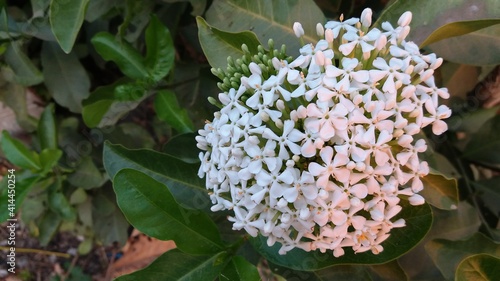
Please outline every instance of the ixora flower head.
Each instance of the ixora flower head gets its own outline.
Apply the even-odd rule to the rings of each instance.
[[[417,193],[423,189],[421,178],[429,173],[427,162],[419,160],[419,154],[427,149],[425,140],[417,137],[423,127],[432,126],[433,133],[441,134],[448,129],[444,119],[451,115],[450,108],[439,104],[439,98],[448,98],[447,89],[435,87],[433,72],[443,62],[433,54],[423,55],[416,44],[405,40],[411,19],[411,12],[402,15],[396,28],[387,22],[382,24],[382,30],[370,28],[372,11],[367,8],[360,19],[354,18],[343,21],[331,21],[316,27],[318,35],[322,37],[316,44],[303,45],[297,58],[286,57],[284,48],[275,51],[270,40],[269,52],[259,47],[259,54],[251,54],[243,45],[244,57],[235,61],[230,58],[228,70],[212,70],[223,81],[218,85],[224,92],[219,95],[218,110],[197,136],[198,147],[202,149],[199,176],[206,177],[206,185],[213,203],[212,211],[231,210],[235,213],[229,217],[235,230],[243,229],[254,237],[260,234],[266,237],[269,247],[276,242],[281,243],[281,255],[292,249],[332,251],[335,257],[343,256],[345,247],[350,247],[357,253],[368,251],[377,254],[384,250],[382,244],[390,235],[391,229],[405,227],[405,221],[397,215],[402,209],[400,200],[407,200],[413,205],[423,204],[425,199]],[[292,28],[299,38],[305,33],[299,23],[295,23]]]

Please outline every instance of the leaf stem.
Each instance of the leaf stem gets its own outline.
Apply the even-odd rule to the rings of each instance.
[[[29,248],[16,248],[16,252],[23,253],[32,253],[46,255],[53,255],[59,257],[66,258],[70,258],[71,256],[70,254],[57,252],[50,251],[46,250]],[[0,246],[0,250],[10,251],[10,247],[4,246]]]

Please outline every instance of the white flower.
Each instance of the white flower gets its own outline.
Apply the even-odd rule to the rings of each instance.
[[[429,165],[418,156],[428,148],[425,140],[418,135],[425,126],[432,127],[433,134],[442,134],[448,129],[444,120],[451,115],[450,109],[438,102],[449,97],[447,90],[436,85],[433,72],[443,62],[433,54],[423,55],[415,43],[404,41],[410,29],[411,13],[403,13],[396,28],[387,22],[382,24],[383,31],[370,27],[372,11],[365,8],[360,19],[354,18],[339,22],[333,21],[316,26],[316,34],[325,37],[314,44],[306,44],[299,50],[300,54],[297,58],[288,60],[285,56],[269,57],[269,53],[252,56],[241,68],[244,73],[225,74],[223,92],[219,94],[220,111],[216,112],[212,121],[207,121],[196,140],[201,151],[198,176],[206,178],[206,187],[209,192],[213,211],[232,210],[234,216],[229,216],[235,230],[243,229],[252,236],[264,235],[269,246],[281,243],[279,254],[285,254],[296,247],[305,251],[332,251],[335,258],[345,254],[344,248],[350,248],[356,253],[369,252],[377,254],[383,251],[383,244],[393,228],[406,226],[404,219],[395,219],[402,209],[401,200],[407,200],[412,206],[426,203],[419,193],[424,187],[422,178],[429,173]],[[305,36],[301,23],[294,23],[293,30],[298,37]],[[334,54],[339,54],[342,58],[334,58]]]

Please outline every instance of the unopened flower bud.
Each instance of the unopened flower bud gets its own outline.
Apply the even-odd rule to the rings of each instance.
[[[403,13],[400,17],[397,23],[398,23],[398,25],[403,27],[408,26],[412,19],[412,13],[410,11],[406,11],[408,12]]]
[[[372,10],[369,8],[367,8],[362,11],[362,12],[360,20],[363,27],[368,27],[371,25],[372,21]]]
[[[296,36],[297,37],[299,38],[303,36],[304,35],[304,31],[302,26],[301,23],[297,22],[296,21],[293,25],[293,29]]]
[[[322,37],[324,34],[324,28],[322,24],[320,23],[319,22],[316,26],[316,31],[318,36]]]

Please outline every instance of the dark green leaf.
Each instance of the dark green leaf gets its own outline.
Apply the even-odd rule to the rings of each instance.
[[[219,280],[224,281],[238,281],[242,280],[249,281],[253,281],[253,280],[257,281],[261,280],[259,273],[256,267],[245,259],[244,257],[240,256],[234,256],[221,273],[220,272]]]
[[[82,108],[82,100],[89,97],[90,81],[86,71],[78,59],[75,53],[65,54],[55,42],[46,42],[42,44],[41,58],[46,85],[50,93],[57,103],[67,108],[71,111],[76,113],[80,113]]]
[[[153,15],[151,18],[149,25],[146,30],[145,36],[147,51],[146,53],[145,64],[149,69],[151,78],[155,81],[158,81],[165,77],[170,71],[174,63],[175,51],[169,30],[163,25],[157,17]]]
[[[299,54],[299,48],[303,46],[300,41],[295,35],[293,28],[294,22],[300,22],[304,28],[305,34],[303,37],[306,43],[317,42],[316,24],[319,23],[325,24],[326,20],[322,12],[312,0],[291,1],[283,0],[274,1],[258,0],[254,1],[236,0],[216,0],[210,7],[206,14],[207,21],[216,28],[227,31],[236,32],[247,30],[253,30],[261,42],[266,42],[272,38],[278,48],[283,44],[287,45],[288,54],[294,56]]]
[[[180,204],[190,208],[201,209],[205,209],[211,206],[205,187],[205,181],[197,177],[198,165],[185,163],[174,157],[154,151],[146,149],[132,150],[127,149],[120,145],[114,145],[106,142],[104,147],[103,156],[103,160],[105,168],[110,178],[113,178],[120,169],[129,168],[139,170],[166,185],[176,200]]]
[[[139,280],[148,281],[165,280],[163,281],[192,280],[214,280],[218,275],[228,261],[227,253],[223,252],[208,256],[195,256],[184,253],[177,249],[173,249],[160,256],[147,267],[143,269],[127,275],[114,279],[117,281],[132,281]]]
[[[425,198],[428,203],[438,208],[448,210],[453,210],[457,208],[458,202],[458,196],[457,181],[454,179],[449,179],[444,176],[440,174],[434,173],[430,173],[421,179],[424,185],[424,190],[421,191],[421,195]]]
[[[440,27],[434,31],[420,44],[420,49],[428,45],[439,41],[448,38],[462,35],[476,31],[490,26],[495,25],[500,23],[500,19],[487,19],[483,20],[461,21],[456,22],[448,23]]]
[[[386,281],[393,281],[408,280],[408,277],[405,272],[401,267],[397,259],[390,262],[378,265],[369,266],[369,270],[372,280],[377,281],[375,280]]]
[[[368,281],[372,280],[368,272],[364,266],[354,265],[337,265],[339,266],[334,266],[326,268],[322,270],[314,272],[318,280],[351,280]]]
[[[318,270],[332,265],[353,264],[378,264],[387,262],[396,259],[410,250],[418,244],[424,237],[430,229],[432,222],[432,213],[430,207],[426,204],[419,206],[412,206],[407,202],[402,200],[401,204],[403,208],[398,217],[404,218],[407,226],[400,228],[391,229],[391,236],[381,245],[385,248],[380,254],[376,255],[370,252],[356,254],[350,249],[345,248],[345,255],[338,258],[334,257],[332,252],[321,253],[317,251],[306,252],[299,249],[292,250],[285,255],[277,254],[281,246],[278,242],[271,247],[267,246],[266,238],[261,236],[251,239],[253,245],[266,259],[273,263],[297,270]]]
[[[449,127],[454,129],[452,131],[462,131],[468,134],[474,134],[480,129],[482,125],[496,115],[500,107],[496,106],[491,108],[480,108],[473,111],[464,115],[456,114],[453,115],[448,119],[446,121]]]
[[[464,239],[471,236],[479,230],[481,223],[478,212],[474,207],[465,201],[460,201],[456,210],[444,210],[434,209],[433,212],[435,222],[429,236],[436,238],[440,238],[454,240]]]
[[[57,214],[61,219],[69,221],[76,219],[76,211],[70,204],[68,200],[65,195],[61,191],[59,186],[61,183],[57,179],[53,186],[49,187],[49,189],[53,189],[49,193],[48,199],[49,206],[52,211]]]
[[[477,233],[467,240],[457,241],[453,241],[442,239],[436,239],[431,241],[426,244],[425,249],[431,257],[446,279],[452,279],[456,269],[460,262],[465,258],[475,254],[481,253],[490,254],[496,256],[500,256],[500,245],[490,240],[480,233]]]
[[[99,170],[94,163],[90,156],[85,156],[87,157],[83,157],[79,165],[75,168],[75,172],[68,175],[67,179],[69,183],[76,187],[80,187],[84,189],[90,189],[99,187],[103,185],[107,180],[107,179]]]
[[[100,87],[93,91],[88,99],[84,100],[82,113],[85,124],[89,127],[97,127],[101,128],[109,126],[113,126],[125,115],[136,108],[141,102],[149,96],[141,93],[142,97],[138,100],[134,101],[119,101],[115,96],[115,89],[120,86],[129,84],[130,79],[124,77],[113,84]]]
[[[3,222],[10,218],[10,211],[7,207],[7,203],[9,199],[8,186],[9,183],[13,184],[12,180],[14,180],[15,188],[15,211],[18,212],[25,198],[32,188],[41,178],[37,175],[33,175],[31,172],[28,171],[18,174],[17,174],[15,179],[10,179],[5,175],[0,183],[0,200],[2,200],[4,208],[0,209],[0,222]]]
[[[62,221],[59,215],[51,211],[47,211],[43,216],[39,225],[39,231],[40,233],[38,239],[40,243],[41,246],[46,246],[50,241],[56,232],[60,225]]]
[[[177,158],[187,163],[200,163],[199,154],[201,150],[197,148],[197,143],[194,137],[198,134],[192,133],[178,135],[170,139],[165,145],[162,150],[165,153],[172,156]]]
[[[92,197],[92,214],[93,228],[96,234],[97,239],[104,245],[110,246],[116,243],[121,246],[124,246],[128,238],[128,230],[130,226],[120,209],[116,207],[114,195],[112,188],[99,189],[100,192],[96,195]],[[108,190],[110,194],[102,194],[107,192]]]
[[[8,46],[4,55],[5,61],[12,69],[15,75],[13,79],[16,82],[21,84],[25,86],[30,86],[38,84],[43,81],[43,76],[39,69],[34,65],[30,58],[22,51],[20,46],[19,41],[12,41]]]
[[[157,238],[161,240],[174,240],[177,247],[184,252],[194,254],[203,254],[216,253],[222,249],[222,242],[216,226],[206,214],[200,211],[190,210],[184,208],[178,205],[174,198],[165,186],[142,172],[130,169],[123,169],[116,174],[113,180],[113,185],[117,198],[118,205],[121,209],[128,221],[135,227],[149,236]]]
[[[193,132],[194,127],[188,115],[186,110],[180,107],[177,101],[175,94],[171,91],[166,90],[162,90],[157,93],[154,103],[156,113],[160,119],[166,122],[174,128],[177,132],[184,133]]]
[[[242,44],[246,44],[251,53],[257,53],[257,47],[260,43],[255,34],[249,31],[237,32],[226,32],[211,26],[201,17],[197,17],[198,33],[200,43],[203,49],[203,51],[208,61],[212,67],[217,68],[226,69],[227,65],[227,57],[230,56],[234,58],[240,58],[244,54],[241,48]]]
[[[500,280],[500,258],[485,254],[477,254],[469,257],[463,260],[458,266],[455,276],[455,281],[472,281],[470,280],[481,281]]]
[[[89,0],[52,0],[50,6],[50,22],[52,30],[59,44],[64,52],[68,54],[71,52],[76,39],[85,17],[85,14]]]
[[[85,20],[89,22],[92,22],[102,17],[112,9],[124,2],[120,0],[109,0],[105,1],[99,0],[90,0],[87,9],[85,16]]]
[[[144,60],[140,53],[127,42],[123,40],[119,42],[112,34],[105,32],[100,32],[94,36],[91,40],[92,43],[97,52],[107,61],[113,61],[125,75],[133,79],[137,79],[146,78],[148,75],[148,71],[144,63]]]
[[[57,134],[54,116],[54,108],[53,104],[49,104],[45,109],[40,118],[38,125],[38,136],[42,149],[57,149]]]
[[[1,147],[3,152],[7,159],[13,164],[22,168],[39,170],[41,167],[39,156],[34,151],[30,151],[22,142],[11,137],[7,131],[2,131]]]
[[[471,138],[469,142],[466,146],[463,153],[463,157],[472,160],[481,162],[485,162],[495,164],[500,164],[500,116],[498,115],[491,119],[486,122]]]

